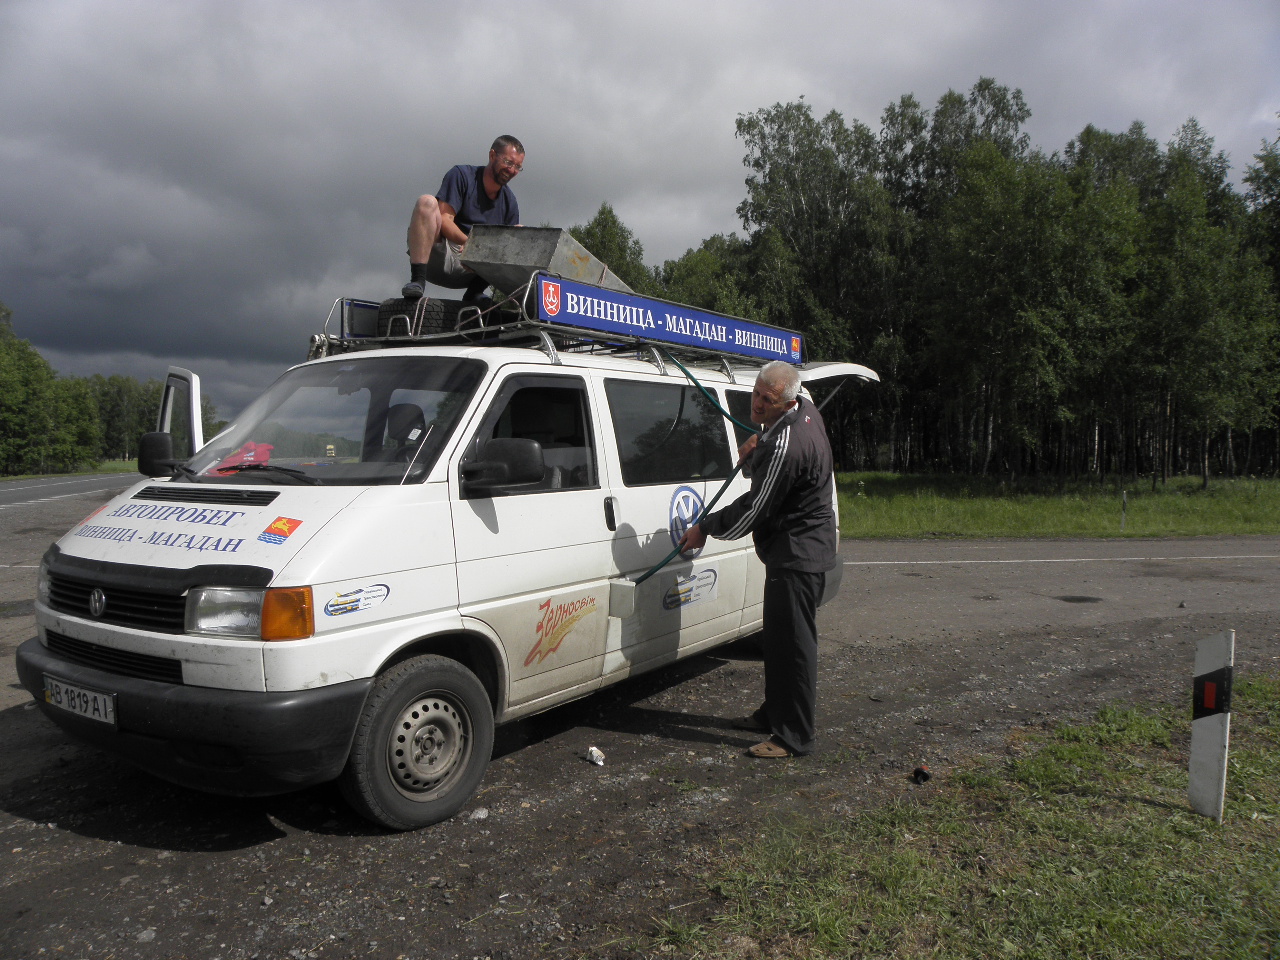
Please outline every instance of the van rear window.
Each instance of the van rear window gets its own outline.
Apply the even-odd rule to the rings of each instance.
[[[729,476],[733,461],[723,418],[711,403],[694,386],[623,380],[607,380],[605,385],[619,454],[624,485],[629,486],[685,482],[700,479],[721,479]]]

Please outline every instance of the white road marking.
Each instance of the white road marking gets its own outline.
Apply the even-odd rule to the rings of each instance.
[[[1222,556],[1175,556],[1115,557],[1036,559],[979,559],[955,560],[866,561],[843,561],[844,566],[909,565],[996,564],[1069,563],[1107,562],[1124,562],[1237,560],[1280,559],[1280,555],[1224,555]]]
[[[64,485],[71,483],[89,483],[93,482],[93,478],[80,477],[80,478],[69,479],[60,481],[54,480],[42,481],[38,482],[34,481],[15,481],[0,487],[0,489],[41,489],[49,486]]]
[[[0,504],[0,510],[11,507],[57,501],[58,500],[82,496],[94,493],[105,493],[118,488],[113,484],[106,487],[89,489],[66,494],[4,504]]]

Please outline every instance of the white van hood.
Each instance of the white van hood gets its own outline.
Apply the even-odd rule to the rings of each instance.
[[[280,486],[171,483],[163,480],[144,480],[88,516],[57,543],[63,553],[87,559],[168,568],[184,568],[204,564],[246,564],[280,571],[327,523],[369,488],[357,486]]]

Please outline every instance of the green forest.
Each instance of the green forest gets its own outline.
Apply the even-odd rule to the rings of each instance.
[[[126,376],[60,377],[28,341],[18,338],[13,330],[11,310],[0,302],[0,475],[59,473],[93,467],[105,460],[128,460],[136,457],[139,436],[155,429],[163,387],[161,380],[140,381]],[[206,437],[220,429],[212,404],[205,397],[202,409]]]
[[[1230,182],[1230,162],[1193,117],[1163,146],[1137,121],[1121,134],[1087,126],[1058,153],[1033,149],[1023,128],[1032,114],[1021,93],[983,77],[965,94],[949,90],[930,111],[909,94],[884,109],[877,129],[832,111],[819,119],[803,99],[738,117],[736,130],[745,147],[746,195],[737,209],[746,235],[718,235],[657,268],[644,265],[642,245],[607,204],[573,234],[635,289],[699,307],[796,328],[807,334],[811,357],[865,362],[883,381],[838,398],[825,413],[840,468],[1021,477],[1103,478],[1273,474],[1279,469],[1277,295],[1280,290],[1280,137],[1263,144],[1243,173],[1243,194]]]
[[[930,110],[909,93],[884,109],[877,128],[833,111],[819,118],[803,98],[740,115],[736,124],[748,174],[738,213],[744,234],[715,235],[662,266],[645,265],[642,243],[605,202],[594,218],[571,232],[638,292],[805,332],[810,358],[861,362],[877,370],[883,382],[844,391],[825,411],[840,469],[1009,477],[1106,478],[1273,475],[1280,471],[1280,136],[1261,144],[1235,187],[1228,159],[1193,117],[1162,145],[1137,121],[1120,134],[1087,126],[1058,152],[1032,148],[1024,126],[1032,114],[1020,92],[983,77],[966,93],[947,91]],[[118,376],[58,377],[30,344],[14,336],[8,311],[0,304],[0,473],[51,472],[136,456],[137,437],[153,427],[162,384]]]

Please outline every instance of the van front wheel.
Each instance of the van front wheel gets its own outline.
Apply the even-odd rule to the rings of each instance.
[[[361,714],[348,761],[338,783],[345,798],[359,814],[389,829],[408,830],[439,822],[455,814],[476,791],[492,752],[494,729],[492,710],[484,688],[475,675],[454,660],[429,654],[401,662],[376,680]]]

